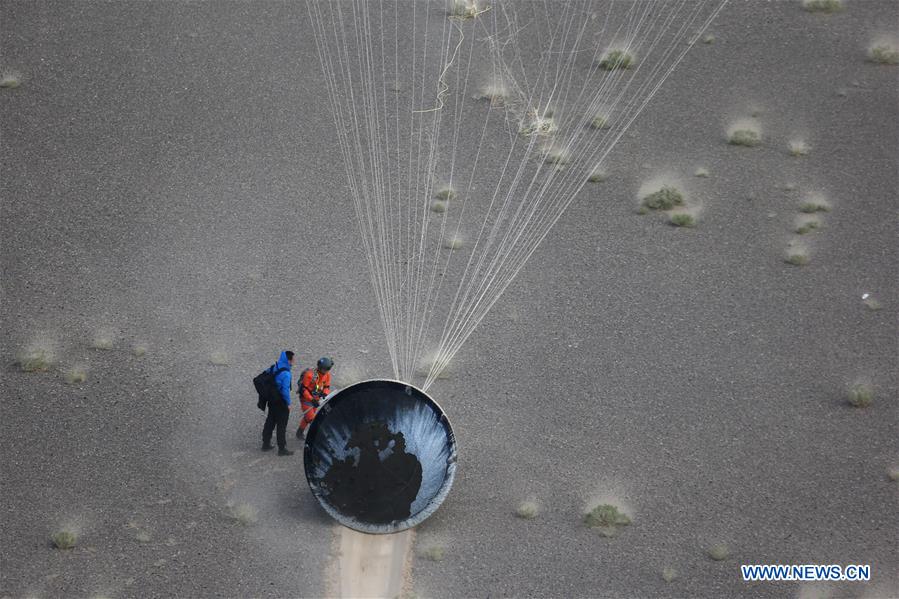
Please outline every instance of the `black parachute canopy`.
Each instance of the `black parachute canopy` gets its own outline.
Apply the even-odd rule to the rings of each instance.
[[[345,526],[367,533],[393,533],[415,526],[431,515],[444,500],[453,482],[456,464],[456,446],[450,423],[441,408],[424,392],[403,382],[384,379],[357,383],[332,394],[322,405],[308,431],[304,451],[306,478],[314,495],[329,514]]]

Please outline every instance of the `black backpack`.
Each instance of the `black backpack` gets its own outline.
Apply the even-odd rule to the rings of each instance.
[[[265,411],[268,401],[277,397],[277,391],[275,377],[280,373],[289,368],[281,368],[274,370],[274,365],[253,378],[253,384],[258,394],[258,399],[257,406],[260,410]]]

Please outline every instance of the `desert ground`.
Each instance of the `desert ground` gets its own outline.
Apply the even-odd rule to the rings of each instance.
[[[0,88],[2,270],[0,414],[0,597],[309,597],[367,595],[364,577],[395,573],[383,586],[404,597],[899,597],[897,291],[896,199],[899,188],[899,67],[868,61],[870,44],[897,36],[898,4],[887,0],[846,0],[834,15],[808,12],[799,1],[731,1],[707,30],[714,39],[696,45],[610,155],[607,180],[584,188],[430,393],[450,415],[461,454],[454,487],[438,512],[395,543],[401,553],[378,553],[386,542],[354,537],[327,517],[305,485],[301,451],[288,458],[259,452],[262,422],[249,379],[291,347],[305,365],[331,354],[339,381],[392,374],[305,7],[302,3],[105,3],[2,0],[0,7],[0,75],[17,83]],[[869,583],[742,582],[740,564],[871,564]],[[640,188],[671,173],[695,201],[696,227],[674,227],[658,214],[637,215]],[[599,502],[617,505],[632,521],[611,539],[584,525],[584,514]],[[827,200],[820,230],[796,236],[806,194]],[[749,118],[764,132],[757,148],[727,144],[728,126]],[[853,407],[846,393],[858,383],[874,392],[870,406]],[[790,240],[798,240],[808,264],[788,264]],[[75,534],[74,548],[58,549],[51,539],[62,530]],[[39,372],[26,372],[23,361],[36,351],[46,359]],[[525,500],[537,506],[533,519],[515,515]],[[807,155],[790,155],[795,141],[807,143]]]

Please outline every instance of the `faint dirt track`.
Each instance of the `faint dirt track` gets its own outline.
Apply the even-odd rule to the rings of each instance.
[[[410,530],[388,535],[374,535],[361,533],[341,526],[337,532],[336,545],[337,545],[336,562],[333,567],[329,595],[343,598],[356,597],[398,597],[403,593],[410,568],[411,554],[414,533]]]

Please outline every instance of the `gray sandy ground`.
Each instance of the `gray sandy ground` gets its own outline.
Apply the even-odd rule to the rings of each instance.
[[[829,17],[805,13],[796,2],[733,2],[713,25],[715,44],[697,46],[612,155],[609,181],[586,187],[433,392],[450,414],[462,452],[456,484],[444,506],[416,532],[416,549],[445,546],[444,560],[414,559],[412,589],[421,596],[783,597],[800,593],[798,583],[742,583],[740,563],[871,563],[873,581],[823,586],[833,597],[898,596],[896,485],[885,474],[897,461],[896,219],[897,70],[864,62],[867,41],[896,19],[895,3],[860,1]],[[1,67],[21,73],[21,87],[0,90],[2,269],[0,596],[323,596],[335,529],[305,488],[300,453],[288,459],[258,452],[262,414],[254,407],[248,380],[284,347],[295,347],[306,364],[323,353],[358,375],[389,375],[384,344],[303,5],[284,4],[108,4],[4,2],[0,5]],[[703,208],[695,230],[675,229],[656,215],[635,215],[637,188],[664,171],[678,173]],[[822,191],[834,205],[803,269],[782,261],[802,190]],[[635,522],[616,539],[604,539],[581,524],[583,509],[598,498],[614,498],[630,510]],[[758,110],[767,143],[755,149],[728,147],[723,136],[730,121]],[[53,341],[60,364],[48,374],[22,373],[15,352],[36,339]],[[845,405],[845,387],[859,377],[872,380],[878,397],[866,411]],[[63,553],[50,547],[49,535],[66,525],[80,532],[77,548]],[[786,155],[786,144],[795,134],[809,138],[814,152],[800,160]],[[528,496],[542,505],[536,520],[516,520],[513,508]],[[90,366],[86,383],[67,386],[61,371],[80,362]],[[113,350],[91,349],[91,340],[102,327],[113,330]],[[255,522],[235,523],[230,507],[246,503],[257,511]],[[714,563],[703,550],[718,541],[730,545],[731,558]],[[874,292],[884,309],[870,312],[860,300]],[[211,351],[227,352],[228,365],[211,365]],[[673,583],[660,578],[665,565],[681,572]],[[689,176],[700,165],[711,170],[708,180]],[[147,343],[146,356],[133,356],[135,342]]]

